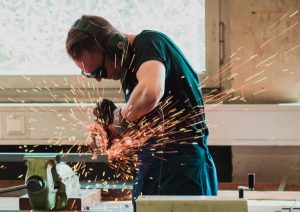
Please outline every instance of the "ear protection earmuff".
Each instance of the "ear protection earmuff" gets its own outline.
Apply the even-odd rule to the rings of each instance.
[[[113,32],[109,29],[106,27],[102,27],[90,21],[82,18],[77,20],[76,21],[72,26],[71,29],[74,29],[88,34],[92,36],[95,40],[95,41],[99,48],[113,58],[115,58],[121,61],[125,61],[128,56],[129,44],[127,37],[122,34],[118,32]]]

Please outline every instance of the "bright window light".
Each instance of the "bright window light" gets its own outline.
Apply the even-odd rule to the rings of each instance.
[[[65,51],[65,39],[68,31],[73,22],[83,14],[96,15],[100,15],[107,19],[122,32],[139,34],[143,29],[151,29],[160,31],[165,33],[175,41],[185,54],[190,61],[195,70],[199,73],[205,70],[205,34],[204,30],[205,24],[204,18],[205,0],[191,0],[187,1],[179,0],[88,0],[79,0],[75,1],[69,0],[52,1],[40,0],[8,0],[0,2],[0,36],[0,75],[70,75],[79,74],[80,70],[76,67],[67,55]]]

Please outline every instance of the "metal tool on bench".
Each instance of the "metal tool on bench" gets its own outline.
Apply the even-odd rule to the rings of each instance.
[[[242,186],[238,186],[239,198],[244,198],[244,191],[246,190],[250,191],[254,191],[255,185],[255,173],[249,173],[248,176],[248,187]]]
[[[0,189],[0,193],[5,193],[18,190],[27,189],[30,204],[32,209],[47,210],[60,210],[67,207],[68,199],[72,194],[76,194],[80,188],[78,176],[73,171],[65,162],[76,162],[80,161],[87,162],[107,162],[107,156],[99,155],[96,160],[91,160],[92,154],[86,153],[85,154],[75,153],[64,154],[52,153],[0,153],[0,162],[20,162],[25,160],[27,164],[27,171],[25,179],[25,184],[23,185]]]

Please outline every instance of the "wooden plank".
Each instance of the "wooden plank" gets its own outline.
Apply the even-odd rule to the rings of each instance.
[[[279,186],[279,184],[277,183],[256,183],[255,186],[255,190],[266,191],[277,191]],[[247,184],[245,183],[223,183],[221,182],[217,185],[219,186],[219,190],[237,190],[237,187],[240,186],[247,186]],[[292,183],[288,183],[285,188],[285,191],[299,191],[300,189],[300,184]]]
[[[292,201],[296,200],[300,195],[300,192],[296,192],[278,191],[245,191],[244,194],[244,198],[250,200],[288,200]],[[238,191],[220,191],[219,190],[218,197],[227,198],[238,198]]]
[[[155,212],[159,211],[168,212],[187,212],[185,211],[194,212],[198,212],[202,211],[209,212],[247,212],[247,200],[243,199],[220,197],[193,196],[139,196],[136,201],[137,207],[137,211],[148,212]]]

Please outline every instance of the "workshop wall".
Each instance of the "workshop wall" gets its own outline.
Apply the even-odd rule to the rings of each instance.
[[[256,181],[262,183],[281,183],[281,181],[285,180],[289,183],[300,183],[300,147],[289,147],[275,146],[271,147],[261,146],[257,147],[249,146],[236,146],[232,148],[232,152],[233,156],[232,160],[233,166],[233,182],[247,182],[247,173],[256,173]]]
[[[296,0],[263,0],[228,0],[224,1],[220,1],[221,7],[221,20],[225,25],[225,61],[221,68],[222,86],[225,90],[233,89],[232,99],[228,99],[228,103],[269,103],[298,102],[300,91],[300,38],[299,12],[300,6],[300,1]]]
[[[284,103],[299,102],[300,86],[300,32],[299,21],[300,1],[296,0],[230,0],[220,1],[220,19],[224,24],[224,28],[225,44],[224,48],[225,54],[224,62],[221,67],[221,83],[222,89],[232,92],[232,97],[227,99],[226,103],[239,104],[253,104]],[[233,182],[246,182],[246,176],[248,172],[253,172],[257,173],[257,177],[260,182],[269,182],[278,183],[286,176],[289,182],[300,183],[300,178],[299,174],[300,165],[299,146],[278,146],[274,144],[274,146],[232,146]],[[277,132],[271,126],[267,126],[262,130],[266,130]],[[281,131],[289,133],[290,129],[283,125]],[[248,130],[250,131],[257,129],[258,128],[254,127]],[[261,118],[257,122],[266,121]]]

